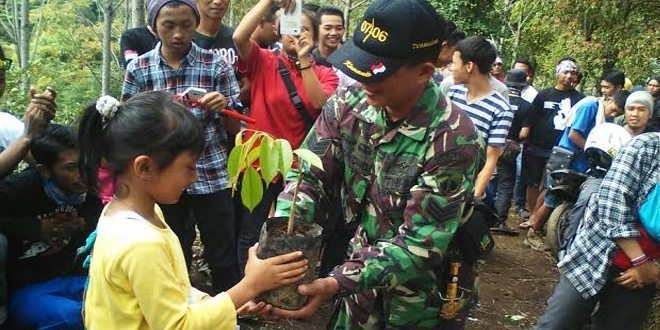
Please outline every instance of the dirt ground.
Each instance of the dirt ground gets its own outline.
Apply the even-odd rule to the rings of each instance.
[[[528,248],[523,244],[525,232],[521,230],[519,237],[495,236],[497,248],[480,264],[480,303],[469,319],[465,329],[472,330],[515,329],[532,329],[545,309],[545,305],[558,279],[558,273],[554,260],[550,255],[534,251]],[[269,321],[242,319],[239,323],[242,330],[270,329],[274,330],[295,329],[306,330],[325,329],[328,321],[334,309],[329,303],[311,318],[307,320],[291,320]],[[207,277],[202,274],[193,274],[193,284],[203,288],[207,283]],[[510,217],[510,226],[517,226],[517,217]]]

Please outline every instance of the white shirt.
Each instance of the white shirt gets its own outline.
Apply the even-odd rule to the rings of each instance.
[[[8,113],[4,112],[0,112],[0,150],[4,150],[14,141],[23,134],[24,130],[24,123],[20,120],[14,116]]]

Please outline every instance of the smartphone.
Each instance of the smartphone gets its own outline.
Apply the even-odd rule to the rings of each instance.
[[[291,7],[286,9],[280,20],[279,26],[281,35],[286,35],[299,36],[301,33],[302,6],[302,0],[296,0],[291,2]]]
[[[207,92],[206,90],[202,88],[190,87],[183,92],[183,96],[188,98],[189,100],[194,101],[199,101]]]

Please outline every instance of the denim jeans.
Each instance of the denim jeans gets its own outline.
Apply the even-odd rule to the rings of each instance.
[[[594,317],[593,321],[595,329],[603,330],[612,329],[640,329],[648,315],[656,289],[652,285],[639,290],[630,290],[610,282],[594,297],[586,299],[579,293],[565,276],[561,275],[553,295],[549,298],[546,309],[537,326],[536,330],[551,330],[580,329],[589,322],[592,313],[597,303],[601,303]]]
[[[497,170],[498,174],[497,179],[498,180],[497,187],[497,197],[495,200],[495,208],[499,217],[502,222],[506,222],[508,216],[508,212],[511,205],[514,188],[516,181],[516,163],[515,158],[508,158],[502,155],[497,164]]]
[[[522,173],[522,151],[516,158],[516,178],[514,188],[514,195],[515,203],[517,210],[522,210],[526,209],[526,185],[523,178]]]

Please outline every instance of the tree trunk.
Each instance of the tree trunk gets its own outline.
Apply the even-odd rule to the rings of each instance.
[[[21,93],[25,94],[28,92],[30,84],[30,76],[28,70],[30,61],[29,56],[29,47],[31,35],[31,28],[29,18],[30,7],[29,0],[22,0],[20,10],[20,24],[18,46],[19,51],[18,51],[20,67],[22,71],[21,78]]]
[[[102,95],[107,95],[110,93],[111,69],[111,60],[112,56],[111,51],[111,32],[114,10],[112,4],[109,0],[108,3],[104,3],[102,8],[104,20],[103,23],[103,38],[102,42],[103,46],[102,61]]]
[[[145,24],[145,5],[144,0],[132,0],[131,3],[132,10],[131,15],[132,24],[131,25],[132,27],[136,27],[141,26]]]
[[[345,27],[345,31],[346,31],[345,35],[348,36],[351,34],[349,23],[350,23],[350,17],[352,2],[352,0],[346,0],[345,3],[344,17]]]
[[[517,28],[515,32],[514,33],[514,40],[512,56],[512,67],[518,56],[518,53],[523,26],[523,16],[524,12],[519,13]]]

